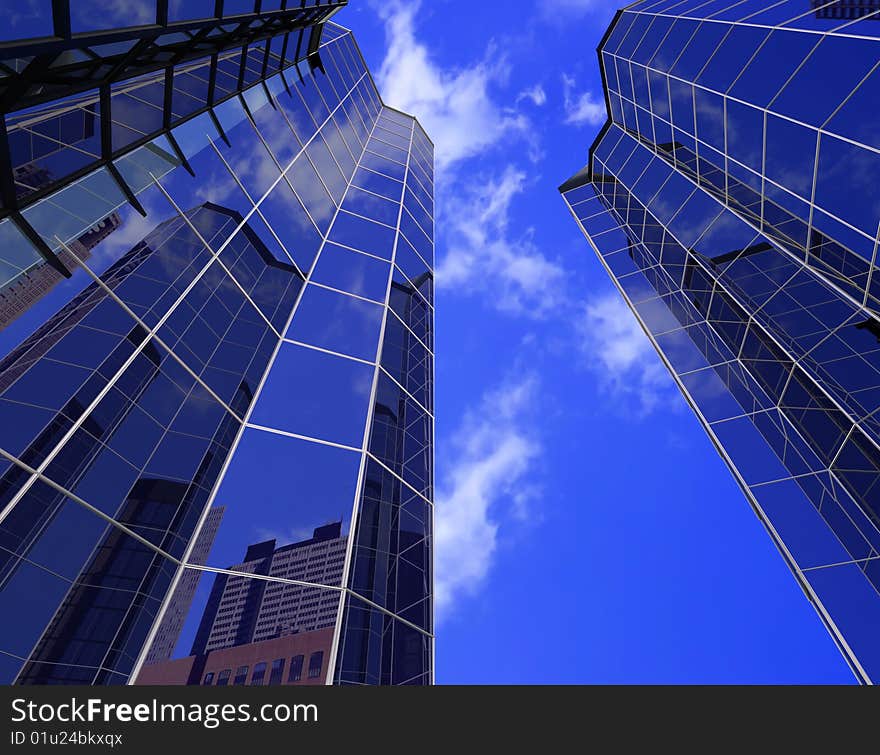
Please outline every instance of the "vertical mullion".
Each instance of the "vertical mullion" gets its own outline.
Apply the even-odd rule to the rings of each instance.
[[[0,196],[6,209],[15,209],[18,205],[14,179],[14,168],[12,160],[5,117],[0,113]]]
[[[108,162],[112,159],[112,130],[111,107],[111,89],[109,83],[103,83],[99,90],[99,108],[100,130],[101,156],[103,161]]]
[[[53,28],[54,36],[64,39],[70,39],[71,35],[70,0],[52,0],[52,6]]]
[[[163,130],[170,131],[172,118],[172,107],[174,87],[174,70],[173,66],[167,66],[165,69],[163,107]]]
[[[280,59],[279,66],[278,70],[280,71],[285,67],[285,63],[287,51],[289,40],[290,32],[286,32],[284,36],[280,53]]]
[[[237,84],[237,88],[240,92],[244,87],[244,80],[246,68],[246,64],[249,48],[249,43],[245,42],[241,49],[241,54],[239,66],[239,72]]]

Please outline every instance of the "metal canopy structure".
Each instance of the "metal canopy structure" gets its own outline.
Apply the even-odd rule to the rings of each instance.
[[[192,172],[172,133],[173,128],[207,111],[222,138],[226,137],[212,107],[240,94],[246,88],[306,60],[311,67],[322,68],[318,53],[323,25],[348,0],[283,0],[280,10],[260,11],[261,0],[255,0],[253,13],[224,14],[224,0],[216,0],[213,17],[169,22],[168,0],[156,0],[156,23],[112,30],[72,33],[70,0],[52,0],[53,36],[0,42],[0,189],[0,219],[8,216],[61,274],[69,274],[22,215],[21,210],[99,168],[105,168],[134,208],[145,213],[113,161],[163,135],[184,167]],[[136,129],[121,116],[123,99],[130,102],[132,93],[154,119],[139,118]],[[66,160],[63,174],[46,168],[40,157],[53,152],[76,155],[72,168]],[[77,144],[63,132],[69,130],[71,118],[79,118]]]
[[[347,4],[347,0],[311,0],[307,8],[305,0],[288,0],[282,6],[298,6],[274,11],[246,13],[223,18],[222,0],[216,3],[215,17],[168,23],[167,0],[157,1],[157,24],[117,30],[71,34],[70,17],[70,0],[52,0],[55,37],[21,40],[0,44],[0,113],[8,113],[84,92],[237,48],[242,48],[324,22],[341,7]]]

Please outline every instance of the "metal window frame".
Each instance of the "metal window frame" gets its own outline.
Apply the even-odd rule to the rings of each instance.
[[[284,35],[281,54],[271,55],[267,44],[259,82],[298,63],[300,55],[312,66],[323,70],[319,50],[324,22],[348,1],[332,0],[307,8],[298,7],[273,11],[234,16],[232,29],[224,29],[222,0],[218,0],[212,19],[69,36],[70,0],[52,0],[56,37],[0,44],[0,56],[8,57],[10,53],[34,55],[33,60],[19,73],[10,73],[0,85],[0,166],[0,220],[9,216],[29,239],[33,235],[20,210],[95,171],[105,167],[130,204],[142,215],[145,211],[113,161],[164,135],[182,166],[192,174],[192,168],[174,136],[172,129],[207,112],[223,141],[230,143],[212,107],[239,95],[253,83],[245,83],[245,68],[249,49],[259,43]],[[10,150],[6,114],[23,110],[35,104],[45,104],[96,91],[99,109],[101,157],[19,198],[16,194],[13,159]],[[162,126],[114,151],[112,141],[114,86],[154,73],[164,83]],[[174,72],[178,65],[207,60],[209,85],[205,105],[179,118],[173,116]],[[86,50],[90,59],[51,70],[54,84],[62,89],[27,97],[23,94],[42,82],[52,62],[63,53],[75,49]],[[216,77],[222,53],[224,60],[240,51],[239,74],[236,89],[217,98]],[[128,52],[101,58],[88,48],[96,42],[136,40]],[[189,32],[190,39],[165,46],[155,44],[158,38],[176,31]],[[69,274],[44,242],[37,248],[62,273]],[[297,35],[296,54],[291,60],[285,57],[292,33]],[[157,10],[167,19],[167,3]],[[307,46],[301,40],[308,30]],[[104,72],[100,78],[93,75],[99,70]],[[0,62],[0,69],[10,70]]]

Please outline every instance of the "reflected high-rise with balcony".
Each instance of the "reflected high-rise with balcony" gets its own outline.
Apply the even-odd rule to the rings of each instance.
[[[880,277],[876,273],[880,208],[880,120],[876,106],[880,91],[880,9],[874,3],[643,0],[617,13],[598,50],[609,118],[590,149],[587,166],[559,187],[572,214],[673,376],[857,676],[864,682],[880,680],[880,428]]]
[[[320,1],[290,10],[254,10],[254,3],[214,3],[212,18],[187,17],[186,6],[142,1],[157,23],[122,29],[86,2],[60,3],[26,30],[6,29],[0,43],[0,98],[5,126],[0,151],[0,277],[17,295],[0,327],[0,611],[12,620],[0,631],[0,683],[122,684],[149,681],[150,669],[177,668],[191,656],[237,659],[220,683],[426,684],[432,681],[433,192],[432,145],[414,118],[383,105],[350,32],[328,20],[345,3]],[[262,569],[241,556],[274,541],[285,568]],[[285,667],[260,668],[255,649],[288,653]],[[261,625],[249,633],[224,626],[248,627],[256,593],[263,596]],[[204,683],[193,671],[177,681]],[[332,544],[333,559],[317,557]]]

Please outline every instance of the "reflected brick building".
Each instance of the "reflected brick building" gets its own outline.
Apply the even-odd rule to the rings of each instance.
[[[877,182],[880,177],[880,144],[876,136],[876,97],[880,83],[880,47],[867,3],[836,3],[809,14],[801,3],[740,3],[708,24],[709,10],[667,2],[640,2],[618,13],[598,48],[609,118],[589,151],[589,164],[559,187],[573,216],[667,366],[859,680],[880,679],[880,500],[876,483],[880,480],[880,365],[876,334],[880,333],[880,280],[875,273],[878,225]]]
[[[0,288],[0,328],[4,327],[23,314],[64,278],[63,274],[54,266],[45,261],[39,261],[31,268],[12,278]],[[119,226],[119,216],[114,213],[94,224],[70,244],[70,249],[62,249],[57,256],[61,264],[68,270],[75,269],[91,256],[91,250],[97,246]]]
[[[143,666],[137,678],[138,685],[187,685],[226,686],[236,685],[259,686],[324,684],[327,680],[327,661],[334,631],[328,628],[214,650],[202,655],[193,655],[169,661]]]

